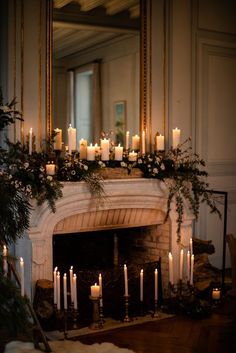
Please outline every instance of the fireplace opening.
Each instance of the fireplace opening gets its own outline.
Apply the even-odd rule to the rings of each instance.
[[[92,306],[89,298],[90,294],[90,286],[97,282],[100,273],[102,274],[103,282],[103,289],[104,315],[116,319],[122,319],[124,312],[124,276],[123,267],[126,263],[128,270],[128,277],[130,301],[130,313],[138,316],[140,308],[140,272],[142,268],[144,272],[144,298],[143,303],[146,310],[152,310],[154,303],[154,272],[156,268],[160,266],[158,252],[158,226],[147,226],[141,227],[84,232],[69,234],[55,234],[53,237],[53,267],[57,266],[62,275],[69,272],[70,267],[73,266],[73,270],[77,275],[77,284],[78,306],[80,319],[85,322],[92,316]],[[159,278],[159,295],[161,295],[161,272]]]

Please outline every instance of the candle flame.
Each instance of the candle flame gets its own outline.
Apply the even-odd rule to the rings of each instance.
[[[57,272],[58,267],[55,267],[54,270],[54,272]]]
[[[64,278],[68,277],[67,276],[66,272],[65,274],[64,272]]]
[[[71,265],[70,270],[73,270],[73,266],[72,267]]]
[[[20,262],[23,263],[24,261],[22,257],[20,257]]]

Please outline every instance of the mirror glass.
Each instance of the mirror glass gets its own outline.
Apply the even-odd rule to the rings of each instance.
[[[124,145],[126,131],[129,131],[131,136],[139,133],[140,97],[140,0],[117,1],[111,0],[53,0],[53,30],[52,75],[53,79],[52,88],[52,129],[58,128],[62,129],[63,141],[67,145],[67,130],[70,123],[76,129],[77,145],[80,139],[85,138],[90,143],[99,143],[101,132],[105,132],[115,142]]]

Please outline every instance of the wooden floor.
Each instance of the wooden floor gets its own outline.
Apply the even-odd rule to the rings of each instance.
[[[122,348],[128,348],[137,353],[236,353],[236,298],[232,299],[226,298],[219,308],[213,310],[212,314],[208,317],[203,319],[196,319],[178,316],[158,321],[99,333],[97,332],[88,336],[80,337],[79,340],[86,344],[91,344],[97,342],[110,342]]]

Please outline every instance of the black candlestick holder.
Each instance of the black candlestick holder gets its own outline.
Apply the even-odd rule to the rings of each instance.
[[[123,321],[126,322],[130,322],[131,320],[129,316],[129,295],[124,295],[125,303],[125,316]]]
[[[140,307],[140,316],[145,316],[144,305],[144,304],[143,300],[140,300],[140,305],[139,303]]]
[[[91,328],[89,329],[95,330],[103,328],[103,325],[100,317],[99,304],[99,297],[95,297],[91,296],[89,297],[92,302],[93,306],[93,313],[92,322],[89,327]]]
[[[156,298],[154,301],[154,311],[152,317],[154,318],[158,318],[159,317],[158,310],[158,301]]]
[[[105,322],[103,312],[103,300],[102,296],[100,296],[99,301],[99,318],[101,323],[104,324]]]

